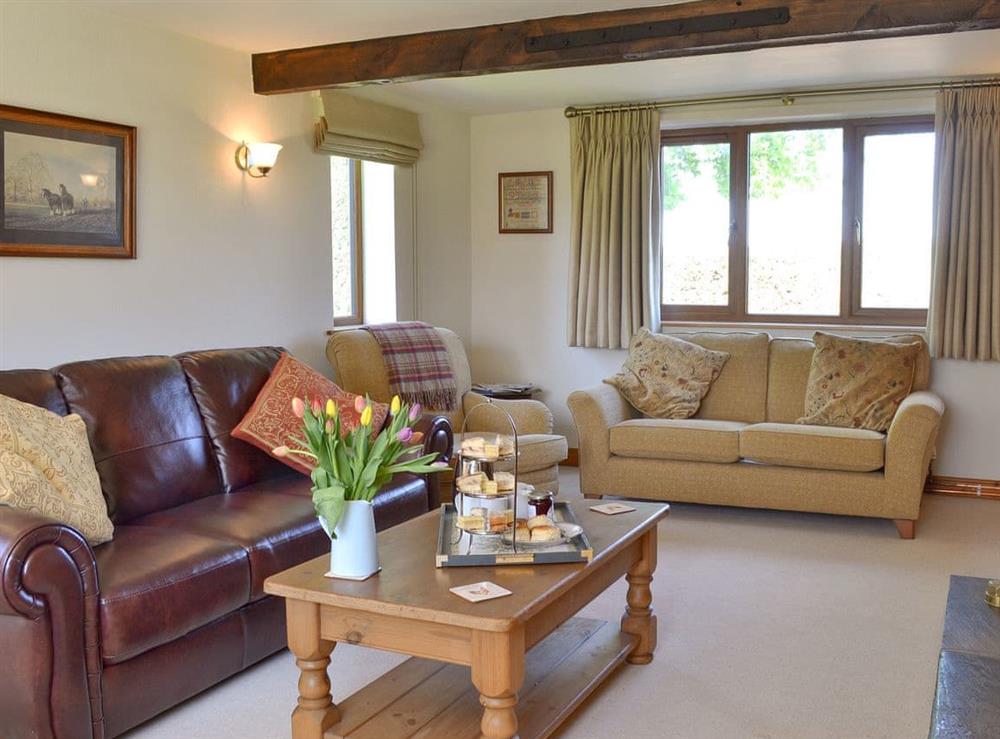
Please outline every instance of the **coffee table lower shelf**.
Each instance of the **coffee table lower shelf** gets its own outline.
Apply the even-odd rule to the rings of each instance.
[[[482,712],[478,692],[472,685],[469,668],[420,658],[411,658],[339,704],[341,720],[323,734],[326,739],[398,738],[429,739],[471,739],[479,737]],[[595,619],[572,618],[531,649],[525,657],[525,676],[516,709],[520,739],[538,739],[549,736],[596,687],[624,661],[637,642],[637,637],[620,632],[618,625]]]

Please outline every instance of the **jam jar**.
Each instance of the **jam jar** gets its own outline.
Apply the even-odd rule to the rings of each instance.
[[[537,489],[527,494],[527,505],[528,509],[527,513],[529,518],[539,515],[543,515],[553,519],[554,497],[554,492]]]

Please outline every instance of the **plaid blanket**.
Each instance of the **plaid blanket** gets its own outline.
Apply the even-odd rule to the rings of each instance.
[[[380,346],[389,380],[391,392],[410,404],[419,402],[426,408],[451,411],[457,407],[457,389],[447,350],[441,338],[434,328],[423,322],[402,322],[371,325],[365,327],[373,336]]]

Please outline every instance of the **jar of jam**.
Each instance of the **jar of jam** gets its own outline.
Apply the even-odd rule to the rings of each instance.
[[[530,518],[539,515],[543,515],[553,519],[554,496],[554,492],[537,489],[529,493],[527,497],[528,517]]]

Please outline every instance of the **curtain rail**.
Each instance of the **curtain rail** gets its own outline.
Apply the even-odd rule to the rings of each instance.
[[[798,99],[852,95],[979,87],[1000,85],[1000,76],[974,79],[917,83],[909,83],[863,87],[835,88],[823,90],[807,90],[712,97],[693,99],[662,100],[632,103],[622,103],[586,106],[568,106],[563,113],[568,118],[584,115],[635,110],[656,109],[660,110],[705,105],[777,101],[790,106]]]

